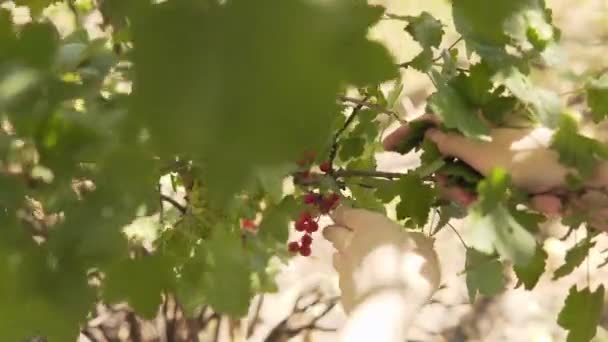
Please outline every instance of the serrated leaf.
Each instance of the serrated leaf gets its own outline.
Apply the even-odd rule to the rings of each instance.
[[[493,84],[492,80],[493,72],[487,64],[487,63],[482,62],[473,65],[470,67],[468,75],[460,72],[456,77],[450,80],[450,84],[456,88],[460,94],[464,96],[470,104],[480,107],[488,102]]]
[[[504,289],[505,283],[503,272],[503,267],[500,261],[494,257],[469,248],[466,254],[466,282],[470,303],[474,302],[478,293],[485,296],[492,296],[497,294]]]
[[[428,72],[432,68],[433,62],[433,55],[431,49],[424,49],[410,61],[406,63],[406,65],[424,73]]]
[[[565,263],[557,269],[555,271],[553,277],[554,280],[558,279],[567,275],[571,273],[575,269],[582,264],[582,263],[587,257],[591,248],[595,246],[596,242],[592,241],[590,237],[588,237],[583,240],[579,241],[576,245],[569,249],[565,257]]]
[[[439,47],[444,33],[443,24],[437,19],[427,12],[423,12],[417,16],[409,16],[405,19],[410,23],[405,27],[405,31],[409,33],[413,38],[416,41],[426,50],[432,47]]]
[[[399,190],[397,186],[397,181],[385,180],[375,179],[377,180],[372,180],[372,185],[376,188],[374,195],[384,203],[388,203],[390,202],[399,195]]]
[[[578,125],[574,118],[564,113],[561,118],[558,129],[553,137],[551,148],[555,149],[559,154],[560,162],[565,165],[577,169],[583,179],[586,179],[593,175],[598,160],[603,160],[608,159],[608,147],[596,140],[579,134],[578,129]]]
[[[517,288],[523,284],[526,290],[532,290],[536,285],[545,270],[545,266],[548,255],[542,246],[538,245],[536,249],[534,256],[527,265],[514,265],[513,269],[518,279]]]
[[[431,186],[426,184],[417,175],[409,174],[400,179],[397,183],[401,200],[396,208],[397,216],[398,220],[411,219],[414,224],[418,227],[424,226],[427,222],[430,209],[435,200],[435,191]]]
[[[478,115],[477,111],[466,102],[466,101],[453,87],[449,86],[441,76],[435,73],[435,82],[437,85],[437,92],[431,95],[428,101],[428,105],[431,111],[442,119],[444,125],[448,128],[452,128],[456,129],[466,136],[474,138],[486,138],[489,132],[488,129]]]
[[[171,268],[168,260],[159,255],[152,255],[134,259],[129,259],[114,265],[107,271],[106,278],[104,282],[104,297],[107,301],[115,303],[122,301],[127,301],[141,316],[149,318],[153,318],[156,314],[161,302],[161,296],[164,291],[171,289],[173,276],[171,273]]]
[[[465,38],[467,45],[478,53],[482,57],[497,63],[509,61],[510,57],[505,48],[508,44],[524,50],[531,50],[535,49],[539,52],[550,42],[557,38],[558,34],[551,24],[551,18],[545,6],[545,2],[540,0],[498,0],[490,2],[477,0],[452,1],[452,13],[456,30]]]
[[[320,151],[331,137],[331,120],[337,109],[335,97],[345,85],[367,86],[397,77],[397,65],[385,47],[368,39],[368,29],[382,16],[383,8],[368,6],[364,0],[339,1],[332,6],[317,2],[268,0],[254,3],[246,0],[231,1],[221,6],[204,6],[196,1],[168,1],[150,5],[146,2],[135,2],[129,16],[133,37],[133,61],[135,74],[130,104],[134,123],[146,127],[152,144],[163,158],[179,152],[205,161],[210,194],[219,203],[224,203],[249,184],[257,167],[296,160],[303,151],[313,149]],[[166,120],[166,113],[171,113],[173,120]],[[335,21],[338,16],[349,19],[344,21]],[[312,101],[300,101],[304,97]]]
[[[489,213],[506,201],[509,195],[510,177],[508,173],[503,168],[495,168],[485,179],[478,184],[477,189],[479,196],[479,206],[483,214]]]
[[[289,233],[289,229],[288,225],[289,221],[296,213],[299,207],[297,202],[293,196],[286,196],[277,206],[266,209],[259,228],[259,234],[262,239],[269,239],[274,242],[285,243],[287,240]]]
[[[608,76],[604,76],[600,78],[592,80],[588,82],[585,88],[586,92],[587,102],[594,122],[598,123],[608,117]]]
[[[559,119],[562,109],[561,100],[557,94],[546,89],[541,88],[534,85],[527,75],[524,74],[515,67],[504,69],[500,74],[501,81],[512,94],[522,102],[532,108],[535,118],[546,126],[551,128],[555,127]]]
[[[351,159],[356,158],[362,155],[364,151],[365,147],[365,140],[360,137],[351,137],[346,139],[341,140],[339,146],[339,154],[338,152],[339,158],[343,161],[347,161]]]
[[[355,203],[358,208],[362,208],[370,210],[384,214],[386,214],[386,209],[381,200],[375,196],[374,190],[372,189],[365,188],[355,184],[349,186],[349,188],[355,201]]]
[[[243,248],[241,239],[239,235],[229,232],[226,225],[217,225],[214,230],[212,238],[205,243],[205,256],[206,268],[202,280],[202,289],[205,295],[206,302],[212,306],[215,311],[227,314],[236,317],[241,317],[246,314],[252,294],[251,283],[251,270],[248,257]]]
[[[600,285],[594,293],[587,287],[579,292],[575,285],[570,288],[568,296],[565,301],[564,306],[560,312],[557,320],[559,325],[568,331],[567,342],[588,342],[595,336],[598,325],[600,321],[604,300],[604,286]]]
[[[533,236],[512,217],[508,210],[501,205],[499,205],[486,215],[482,215],[478,212],[472,212],[467,220],[469,228],[466,241],[472,247],[482,252],[490,254],[496,252],[502,257],[513,262],[515,265],[527,265],[535,254],[536,242]]]

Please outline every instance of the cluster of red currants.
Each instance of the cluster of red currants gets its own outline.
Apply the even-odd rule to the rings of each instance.
[[[303,203],[311,208],[301,212],[299,217],[295,222],[295,230],[303,233],[299,241],[293,241],[288,243],[288,248],[291,253],[298,253],[303,256],[309,256],[311,253],[311,246],[313,239],[311,234],[319,229],[317,220],[321,214],[327,214],[337,206],[340,200],[340,194],[334,193],[325,195],[313,192],[308,192],[303,197]],[[305,153],[304,157],[297,161],[298,166],[301,168],[300,175],[307,179],[310,174],[310,168],[315,163],[316,155],[314,151],[309,151]],[[332,170],[330,161],[326,160],[319,165],[319,169],[324,173],[328,173]]]
[[[309,256],[311,253],[312,233],[318,230],[319,226],[317,221],[321,213],[322,214],[327,214],[339,204],[340,196],[336,193],[332,193],[325,196],[317,193],[309,192],[303,198],[304,205],[305,204],[313,207],[312,210],[303,211],[298,219],[295,223],[295,229],[299,232],[304,232],[299,241],[293,241],[288,244],[288,248],[291,253],[298,253],[303,256]]]

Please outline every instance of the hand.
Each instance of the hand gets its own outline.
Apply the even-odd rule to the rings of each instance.
[[[455,133],[446,133],[434,128],[428,130],[424,135],[436,144],[441,154],[458,158],[469,165],[485,176],[495,167],[502,167],[510,174],[513,184],[532,195],[530,203],[531,207],[550,216],[580,212],[587,213],[588,220],[592,226],[601,230],[608,231],[608,197],[604,192],[596,190],[608,187],[608,162],[600,161],[593,177],[584,183],[588,190],[576,194],[568,193],[566,185],[566,176],[570,170],[559,163],[559,154],[549,147],[554,131],[543,127],[521,129],[505,128],[491,128],[490,133],[491,141],[481,141],[470,139]],[[462,188],[448,185],[445,177],[438,175],[437,180],[444,197],[466,206],[474,202],[476,195]],[[399,142],[411,132],[410,127],[406,124],[384,139],[385,150],[394,150]],[[438,119],[430,115],[426,115],[417,120],[427,120],[439,124]],[[562,197],[568,198],[566,203],[562,203]]]
[[[342,305],[350,317],[342,335],[345,341],[362,340],[405,341],[405,329],[422,306],[427,303],[440,284],[440,268],[436,253],[433,248],[433,240],[420,233],[407,232],[400,226],[381,214],[361,209],[354,209],[340,207],[331,214],[335,224],[324,229],[323,234],[337,250],[333,258],[334,266],[339,275],[339,283],[342,294]],[[373,332],[374,336],[366,336],[366,329]],[[378,338],[379,334],[388,334]]]

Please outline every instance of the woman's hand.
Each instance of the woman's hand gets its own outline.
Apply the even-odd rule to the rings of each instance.
[[[339,282],[342,293],[342,303],[345,310],[349,315],[349,320],[341,336],[343,341],[368,341],[372,340],[391,341],[405,341],[406,328],[421,307],[426,304],[439,285],[440,277],[440,268],[436,253],[433,248],[433,240],[420,233],[406,232],[402,227],[381,214],[365,210],[340,207],[332,215],[335,224],[324,229],[323,234],[337,250],[333,258],[334,265],[339,275]]]

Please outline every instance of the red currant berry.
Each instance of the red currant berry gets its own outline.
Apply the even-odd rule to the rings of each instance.
[[[300,221],[310,221],[312,220],[312,216],[310,212],[305,211],[305,212],[300,213]]]
[[[300,255],[304,256],[306,257],[311,255],[311,250],[310,246],[306,246],[302,245],[301,247],[300,245],[299,251]]]
[[[247,219],[242,221],[241,225],[243,229],[251,231],[255,231],[257,229],[257,225],[253,220],[249,220]]]
[[[300,251],[300,246],[298,242],[297,241],[293,241],[288,244],[288,248],[289,252],[294,253],[296,253]]]
[[[307,204],[311,204],[315,203],[317,198],[316,194],[312,193],[307,193],[304,197],[304,203]]]
[[[308,221],[301,220],[297,220],[295,224],[295,230],[300,232],[307,231],[308,229]]]
[[[309,246],[311,245],[313,240],[311,236],[308,234],[306,234],[301,237],[301,241],[302,246]]]
[[[308,221],[308,225],[307,225],[306,230],[309,234],[310,233],[317,231],[319,227],[317,222],[315,221]]]
[[[329,161],[324,161],[324,162],[320,164],[320,170],[325,173],[329,172],[331,167]]]

